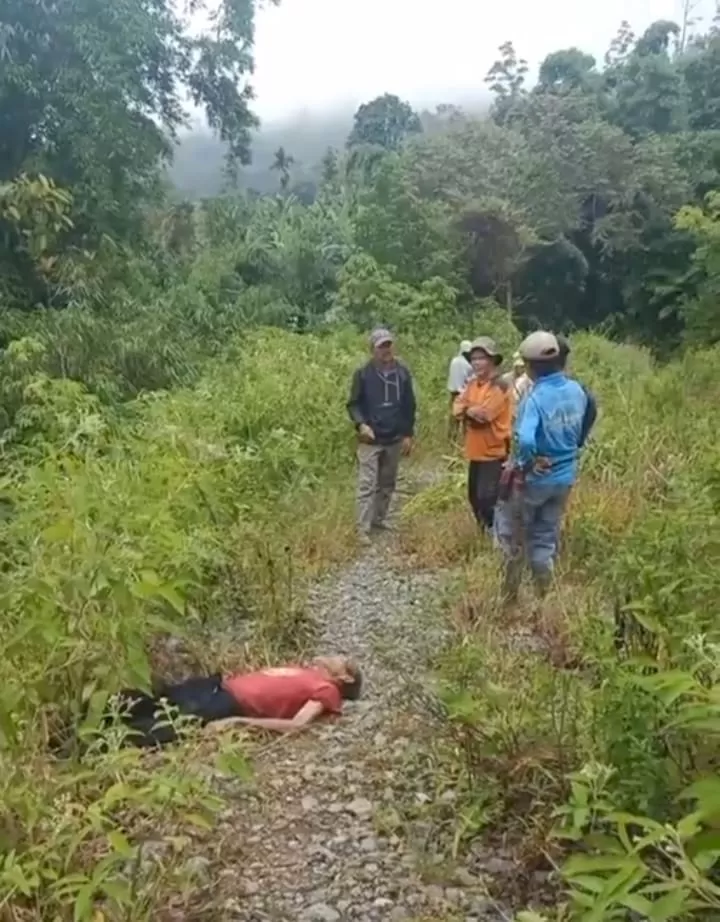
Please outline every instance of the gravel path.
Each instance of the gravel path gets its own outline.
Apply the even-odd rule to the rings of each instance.
[[[472,922],[508,919],[487,898],[480,883],[466,871],[443,885],[424,882],[406,840],[384,828],[379,818],[393,806],[393,789],[402,771],[410,739],[403,737],[402,715],[410,712],[426,655],[442,641],[442,630],[428,603],[441,587],[438,574],[395,572],[388,561],[388,537],[313,590],[310,605],[320,629],[319,653],[347,653],[357,658],[363,670],[366,685],[361,701],[348,704],[341,720],[315,728],[300,736],[273,741],[256,767],[258,791],[245,810],[240,829],[236,829],[239,864],[222,872],[216,895],[223,919],[250,922],[319,922],[391,922],[437,920]]]

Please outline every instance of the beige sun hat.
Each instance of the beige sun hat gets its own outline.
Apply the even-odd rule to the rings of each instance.
[[[482,336],[477,338],[472,342],[470,352],[481,351],[493,359],[497,365],[501,364],[503,358],[493,338]]]

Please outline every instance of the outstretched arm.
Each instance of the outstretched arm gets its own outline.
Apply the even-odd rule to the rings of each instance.
[[[209,731],[217,731],[234,727],[252,727],[279,732],[289,732],[298,731],[308,726],[320,716],[327,708],[320,702],[311,700],[305,704],[292,719],[235,717],[208,724],[206,728]]]

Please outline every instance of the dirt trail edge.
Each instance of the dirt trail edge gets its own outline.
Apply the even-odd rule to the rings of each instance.
[[[319,629],[318,653],[349,653],[358,659],[366,681],[361,701],[347,704],[342,720],[314,728],[300,736],[274,741],[256,764],[257,793],[250,801],[244,800],[242,815],[230,819],[243,861],[222,871],[215,893],[222,919],[255,922],[337,922],[360,919],[369,922],[418,922],[430,919],[469,922],[489,922],[508,918],[470,877],[440,885],[423,882],[415,857],[404,837],[383,831],[378,817],[393,806],[392,785],[398,781],[408,743],[396,718],[407,704],[408,677],[416,681],[429,651],[441,641],[442,625],[427,617],[428,603],[440,588],[441,574],[396,572],[389,562],[391,535],[313,589],[310,601]]]

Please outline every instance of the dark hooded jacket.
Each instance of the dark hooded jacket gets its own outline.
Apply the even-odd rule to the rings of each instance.
[[[354,373],[347,408],[351,419],[356,427],[365,424],[371,427],[375,435],[375,443],[381,445],[393,444],[403,438],[414,436],[416,405],[412,376],[407,367],[398,361],[386,370],[371,361]]]

